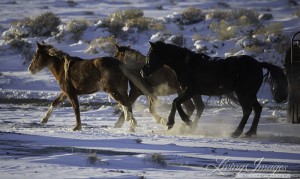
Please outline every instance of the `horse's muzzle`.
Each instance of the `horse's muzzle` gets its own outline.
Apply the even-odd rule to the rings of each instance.
[[[140,73],[143,78],[148,78],[152,75],[147,73],[143,70],[141,70]]]
[[[37,73],[37,71],[31,68],[33,67],[29,66],[28,71],[31,72],[29,73],[33,75]]]

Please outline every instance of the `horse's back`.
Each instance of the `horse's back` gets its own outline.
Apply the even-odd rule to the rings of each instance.
[[[246,55],[239,55],[241,56],[236,56],[228,57],[228,60],[232,60],[234,65],[233,67],[236,74],[235,84],[235,88],[239,90],[246,91],[250,93],[254,93],[256,94],[260,87],[263,81],[263,69],[261,63],[254,58],[250,56]]]
[[[99,68],[99,67],[101,68],[105,68],[109,69],[114,68],[118,68],[118,67],[121,62],[117,59],[113,57],[100,57],[102,58],[97,58],[93,60],[95,65]]]

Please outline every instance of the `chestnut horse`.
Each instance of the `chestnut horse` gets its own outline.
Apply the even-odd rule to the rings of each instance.
[[[124,65],[117,59],[113,57],[104,57],[87,60],[84,60],[78,57],[73,57],[64,52],[56,49],[51,45],[43,43],[41,44],[37,42],[37,48],[29,68],[30,74],[35,74],[46,67],[50,70],[58,82],[61,89],[60,95],[52,102],[50,107],[44,116],[41,121],[42,124],[47,123],[50,116],[54,108],[68,97],[75,113],[76,119],[76,124],[72,131],[81,130],[81,124],[79,104],[77,96],[84,94],[90,94],[101,90],[107,93],[121,105],[127,121],[130,121],[130,129],[134,131],[136,125],[136,121],[133,116],[132,109],[128,99],[128,78],[136,85],[139,86],[143,92],[151,96],[153,95],[139,83],[139,79],[124,67]]]

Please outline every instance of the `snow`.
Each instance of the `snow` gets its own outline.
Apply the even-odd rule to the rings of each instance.
[[[75,42],[69,39],[59,42],[53,37],[39,37],[25,38],[25,41],[33,45],[32,50],[35,50],[35,41],[44,41],[71,55],[87,59],[107,54],[87,54],[88,42],[96,38],[111,36],[107,29],[97,27],[102,23],[100,19],[116,11],[134,7],[142,9],[146,17],[153,17],[164,22],[167,30],[164,34],[151,31],[141,33],[136,31],[131,35],[135,42],[129,41],[119,41],[121,45],[128,45],[146,55],[149,47],[148,40],[156,41],[162,38],[170,42],[175,35],[184,35],[184,46],[193,50],[205,50],[209,55],[222,57],[232,55],[229,51],[240,44],[246,46],[253,42],[246,39],[231,39],[223,41],[193,40],[193,36],[197,33],[202,37],[210,37],[216,34],[207,29],[211,20],[207,20],[181,28],[174,22],[174,18],[180,18],[180,11],[188,7],[196,7],[206,12],[216,9],[221,9],[217,1],[196,0],[184,1],[148,1],[144,0],[122,1],[109,1],[84,0],[71,1],[49,0],[42,1],[32,0],[27,1],[17,0],[13,1],[5,0],[0,2],[0,31],[2,35],[0,42],[0,164],[1,178],[165,178],[230,178],[249,177],[255,174],[271,178],[277,176],[300,178],[300,151],[299,124],[291,124],[286,121],[286,104],[276,104],[272,100],[268,84],[263,84],[258,94],[259,102],[264,106],[258,128],[258,135],[251,138],[242,137],[236,139],[229,137],[238,124],[243,113],[239,106],[220,103],[218,98],[203,97],[207,106],[202,115],[197,130],[191,133],[176,114],[176,124],[172,130],[167,131],[165,126],[156,123],[149,113],[147,99],[141,96],[134,105],[134,116],[139,124],[135,132],[129,132],[129,123],[125,122],[123,128],[113,128],[120,114],[115,102],[103,92],[78,97],[81,107],[82,131],[71,131],[75,124],[75,114],[67,101],[55,109],[47,124],[43,125],[39,123],[51,102],[60,92],[57,82],[48,70],[44,70],[33,76],[27,70],[28,64],[19,52],[13,51],[4,39],[11,34],[11,23],[21,18],[39,15],[44,12],[51,11],[58,15],[64,23],[72,19],[86,19],[93,22],[85,32],[80,40]],[[300,28],[299,17],[295,17],[292,13],[297,7],[290,7],[286,1],[274,0],[256,0],[250,1],[230,0],[225,2],[232,8],[247,8],[262,12],[269,8],[274,18],[264,23],[282,22],[284,32],[290,36]],[[264,54],[256,56],[258,60],[281,65],[283,56],[272,49],[266,49]],[[158,113],[167,118],[175,95],[160,98],[160,102],[157,107]],[[257,35],[252,37],[263,42],[272,36]],[[254,54],[244,50],[239,50],[235,54]],[[252,122],[252,115],[244,131],[249,129]],[[162,9],[157,8],[160,4]]]

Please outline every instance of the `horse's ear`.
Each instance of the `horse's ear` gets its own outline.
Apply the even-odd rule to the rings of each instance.
[[[130,48],[130,44],[129,45],[128,43],[127,48]]]
[[[154,43],[150,41],[149,42],[151,47],[155,46],[154,45]]]
[[[120,46],[119,45],[115,43],[115,48],[118,52],[120,48]]]
[[[42,43],[45,44],[45,43],[42,39]]]
[[[36,41],[37,46],[39,49],[42,48],[42,45]]]

